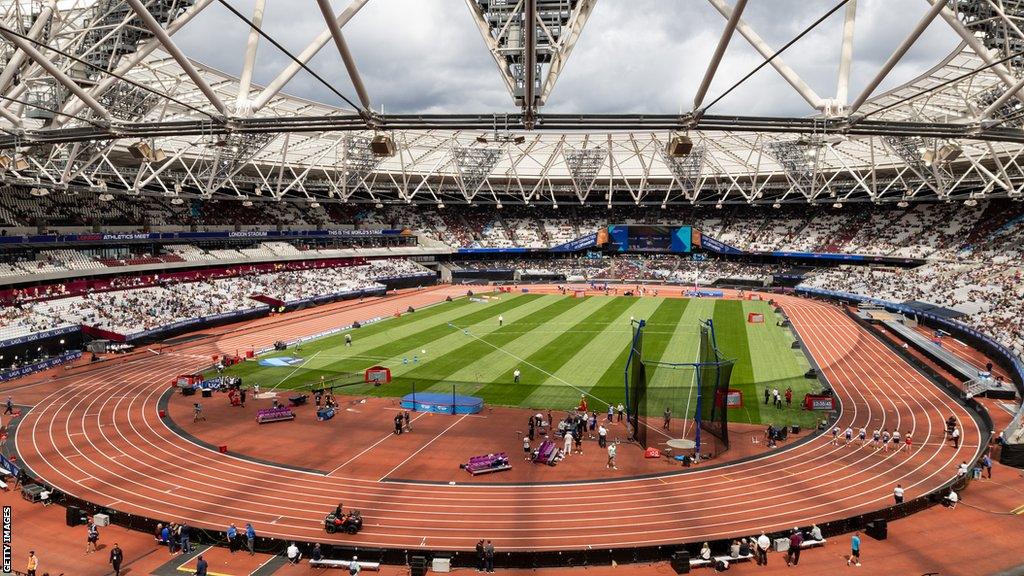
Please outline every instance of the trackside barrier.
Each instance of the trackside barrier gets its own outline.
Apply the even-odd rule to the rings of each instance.
[[[684,549],[689,550],[691,557],[697,557],[701,542],[631,548],[612,548],[554,551],[496,551],[494,564],[500,568],[529,569],[574,566],[595,566],[616,564],[647,563],[668,561],[675,552]],[[360,559],[388,565],[407,565],[412,556],[426,556],[429,561],[436,557],[449,558],[453,567],[475,567],[477,562],[475,551],[416,548],[401,548],[387,549],[353,546],[340,541],[336,544],[321,544],[321,552],[326,559],[349,559],[356,554]],[[927,494],[875,512],[835,521],[819,524],[823,536],[828,539],[866,528],[868,523],[880,519],[891,522],[911,515],[940,503],[951,488],[961,493],[970,481],[966,478],[958,478]],[[102,507],[55,490],[52,499],[62,506],[76,506],[89,516],[98,513],[108,514],[112,524],[153,535],[158,522],[173,522],[175,518],[157,519],[120,512],[115,509]],[[200,529],[192,526],[191,540],[193,544],[226,546],[226,532]],[[254,547],[257,552],[279,555],[283,554],[291,541],[259,536],[258,532]],[[753,534],[737,534],[733,537],[710,542],[713,553],[717,555],[727,554],[732,540]],[[314,544],[307,542],[295,542],[305,557],[309,557]],[[787,530],[767,534],[773,539],[789,536]]]

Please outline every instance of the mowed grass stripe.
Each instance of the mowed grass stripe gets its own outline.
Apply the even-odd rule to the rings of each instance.
[[[759,391],[755,385],[746,325],[746,319],[742,300],[719,300],[715,303],[713,318],[716,342],[720,352],[726,359],[735,359],[729,387],[739,389],[743,395],[743,405],[744,419],[753,422],[760,422],[760,401]]]
[[[777,387],[784,396],[787,387],[793,388],[793,405],[779,414],[777,409],[767,407],[761,408],[761,419],[783,424],[799,424],[810,427],[817,420],[813,412],[805,411],[800,408],[800,403],[806,393],[811,392],[817,381],[803,377],[810,365],[802,350],[792,348],[793,337],[789,329],[776,326],[778,317],[767,302],[750,301],[744,303],[744,317],[751,312],[764,314],[766,321],[762,324],[746,323],[752,368],[752,380],[756,382],[754,403],[763,407],[763,390],[767,387]]]
[[[465,307],[472,303],[467,298],[459,298],[449,302],[440,303],[397,318],[388,318],[365,326],[315,340],[302,344],[300,353],[294,347],[287,350],[260,355],[260,359],[264,359],[285,356],[301,356],[308,357],[320,351],[318,357],[327,360],[340,355],[349,356],[359,353],[365,355],[365,351],[375,343],[382,343],[391,338],[391,331],[398,329],[407,329],[416,330],[415,326],[433,324],[448,318],[454,318],[467,313]],[[231,368],[232,375],[245,376],[268,370],[256,362],[247,362]],[[345,333],[352,333],[354,340],[353,346],[346,351],[343,345]]]
[[[470,332],[472,336],[464,336],[464,344],[447,352],[443,357],[431,361],[429,365],[408,374],[412,378],[423,377],[441,381],[437,386],[450,390],[451,382],[471,383],[462,392],[483,397],[487,403],[506,405],[518,405],[502,395],[505,391],[489,385],[500,377],[504,367],[487,361],[501,356],[508,357],[502,350],[518,341],[525,342],[530,340],[529,332],[524,333],[518,321],[513,321],[489,334],[481,335]],[[521,319],[524,324],[542,326],[545,319],[554,319],[577,313],[579,308],[586,308],[595,304],[588,299],[572,299],[559,296],[551,296],[552,300],[549,305]],[[467,359],[473,359],[472,366],[467,367]]]
[[[657,333],[668,330],[670,326],[672,331],[677,330],[690,304],[691,300],[668,298],[662,298],[657,308],[646,318],[651,326],[657,328],[649,345],[646,333],[643,344],[645,358],[649,350],[660,358],[668,345],[669,338],[661,338]],[[620,349],[612,362],[590,390],[592,395],[608,403],[615,405],[624,402],[625,396],[624,370],[629,355],[632,337],[631,333],[629,339]]]
[[[503,313],[506,327],[517,319],[529,317],[557,303],[561,297],[553,296],[536,296],[513,308],[496,309],[493,313],[476,317],[477,322],[467,325],[442,325],[411,336],[416,339],[413,348],[393,348],[393,355],[383,363],[391,369],[393,380],[387,387],[387,395],[401,395],[405,389],[411,391],[413,382],[417,384],[417,390],[424,390],[435,381],[445,377],[448,372],[450,364],[469,338],[464,331],[483,337],[500,329],[497,316]],[[474,360],[475,356],[464,356],[459,360],[463,365]],[[482,304],[490,307],[494,305]]]
[[[558,406],[568,408],[578,404],[581,390],[588,391],[605,371],[609,362],[613,362],[617,351],[631,340],[630,316],[645,317],[656,308],[658,303],[652,300],[614,299],[599,312],[585,319],[574,327],[577,331],[568,331],[557,340],[556,345],[540,351],[528,360],[554,376],[532,369],[524,373],[523,384],[517,389],[522,403],[531,407]],[[599,331],[595,333],[588,329],[596,326]]]
[[[383,344],[362,349],[355,342],[351,348],[345,348],[341,340],[334,340],[333,356],[314,358],[286,382],[282,387],[289,388],[304,388],[319,380],[321,376],[328,379],[343,373],[360,373],[368,367],[379,364],[389,367],[394,376],[410,368],[402,363],[402,358],[417,355],[420,349],[438,342],[456,331],[442,318],[434,317],[432,322],[415,332],[409,333],[409,327],[399,327],[386,333],[388,340]],[[528,307],[539,300],[542,296],[523,295],[486,303],[471,303],[468,308],[462,309],[462,313],[449,321],[472,325],[489,321],[497,324],[496,317],[500,314],[512,315],[519,307]],[[286,375],[288,369],[270,369],[270,378],[274,384]],[[308,357],[313,353],[305,348],[302,353]],[[388,395],[392,395],[386,386],[380,388]],[[407,334],[400,338],[392,339],[395,334]],[[346,355],[339,359],[337,355]]]
[[[537,380],[532,374],[538,371],[529,365],[535,364],[538,353],[560,346],[562,337],[575,326],[586,327],[592,325],[592,320],[597,317],[598,312],[613,304],[612,299],[587,297],[580,304],[565,311],[547,324],[529,324],[525,322],[516,322],[510,329],[519,332],[520,336],[480,358],[479,363],[487,366],[488,378],[479,380],[485,384],[480,394],[508,395],[510,405],[520,404],[511,400],[515,395],[503,387],[513,385],[513,372],[517,367],[523,372],[522,385],[528,385]],[[452,375],[453,379],[466,380],[465,376],[479,372],[479,367],[467,366]],[[548,328],[549,324],[561,324],[567,328],[561,330],[552,330]],[[524,330],[523,325],[535,327],[531,330]],[[568,324],[567,320],[574,320],[576,324]]]

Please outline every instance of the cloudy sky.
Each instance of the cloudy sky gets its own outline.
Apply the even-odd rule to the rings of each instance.
[[[675,113],[688,110],[726,20],[705,0],[600,0],[544,111],[579,113]],[[515,112],[510,97],[463,0],[371,0],[344,29],[375,109],[393,113],[434,112]],[[927,10],[927,0],[859,0],[850,95],[852,101]],[[189,56],[231,74],[240,73],[247,32],[246,25],[216,1],[174,38]],[[840,10],[784,53],[783,58],[823,99],[835,96],[844,9]],[[769,65],[712,109],[712,114],[807,115],[814,111]],[[750,0],[743,18],[776,50],[835,5],[838,0]],[[300,52],[325,26],[314,0],[268,0],[263,29],[294,54]],[[935,65],[959,43],[956,34],[939,18],[934,22],[881,87],[881,91],[911,79]],[[733,40],[705,102],[711,101],[761,62],[760,56],[738,34]],[[328,43],[312,62],[310,67],[354,101],[355,95],[333,43]],[[284,91],[330,104],[342,104],[338,98],[311,76],[301,71]],[[265,41],[260,46],[255,74],[256,83],[268,83],[290,60]],[[249,17],[256,0],[227,0]],[[338,13],[348,3],[333,1]]]

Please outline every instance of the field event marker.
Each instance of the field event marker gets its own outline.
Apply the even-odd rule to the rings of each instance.
[[[270,390],[271,392],[275,390],[302,368],[320,354],[320,350],[311,356],[298,366],[291,372],[286,376],[276,385]]]

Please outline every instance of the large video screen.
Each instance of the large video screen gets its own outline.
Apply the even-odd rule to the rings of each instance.
[[[677,227],[671,226],[637,225],[630,225],[609,225],[608,230],[608,238],[611,249],[620,252],[673,253],[691,253],[692,229],[689,225]]]

